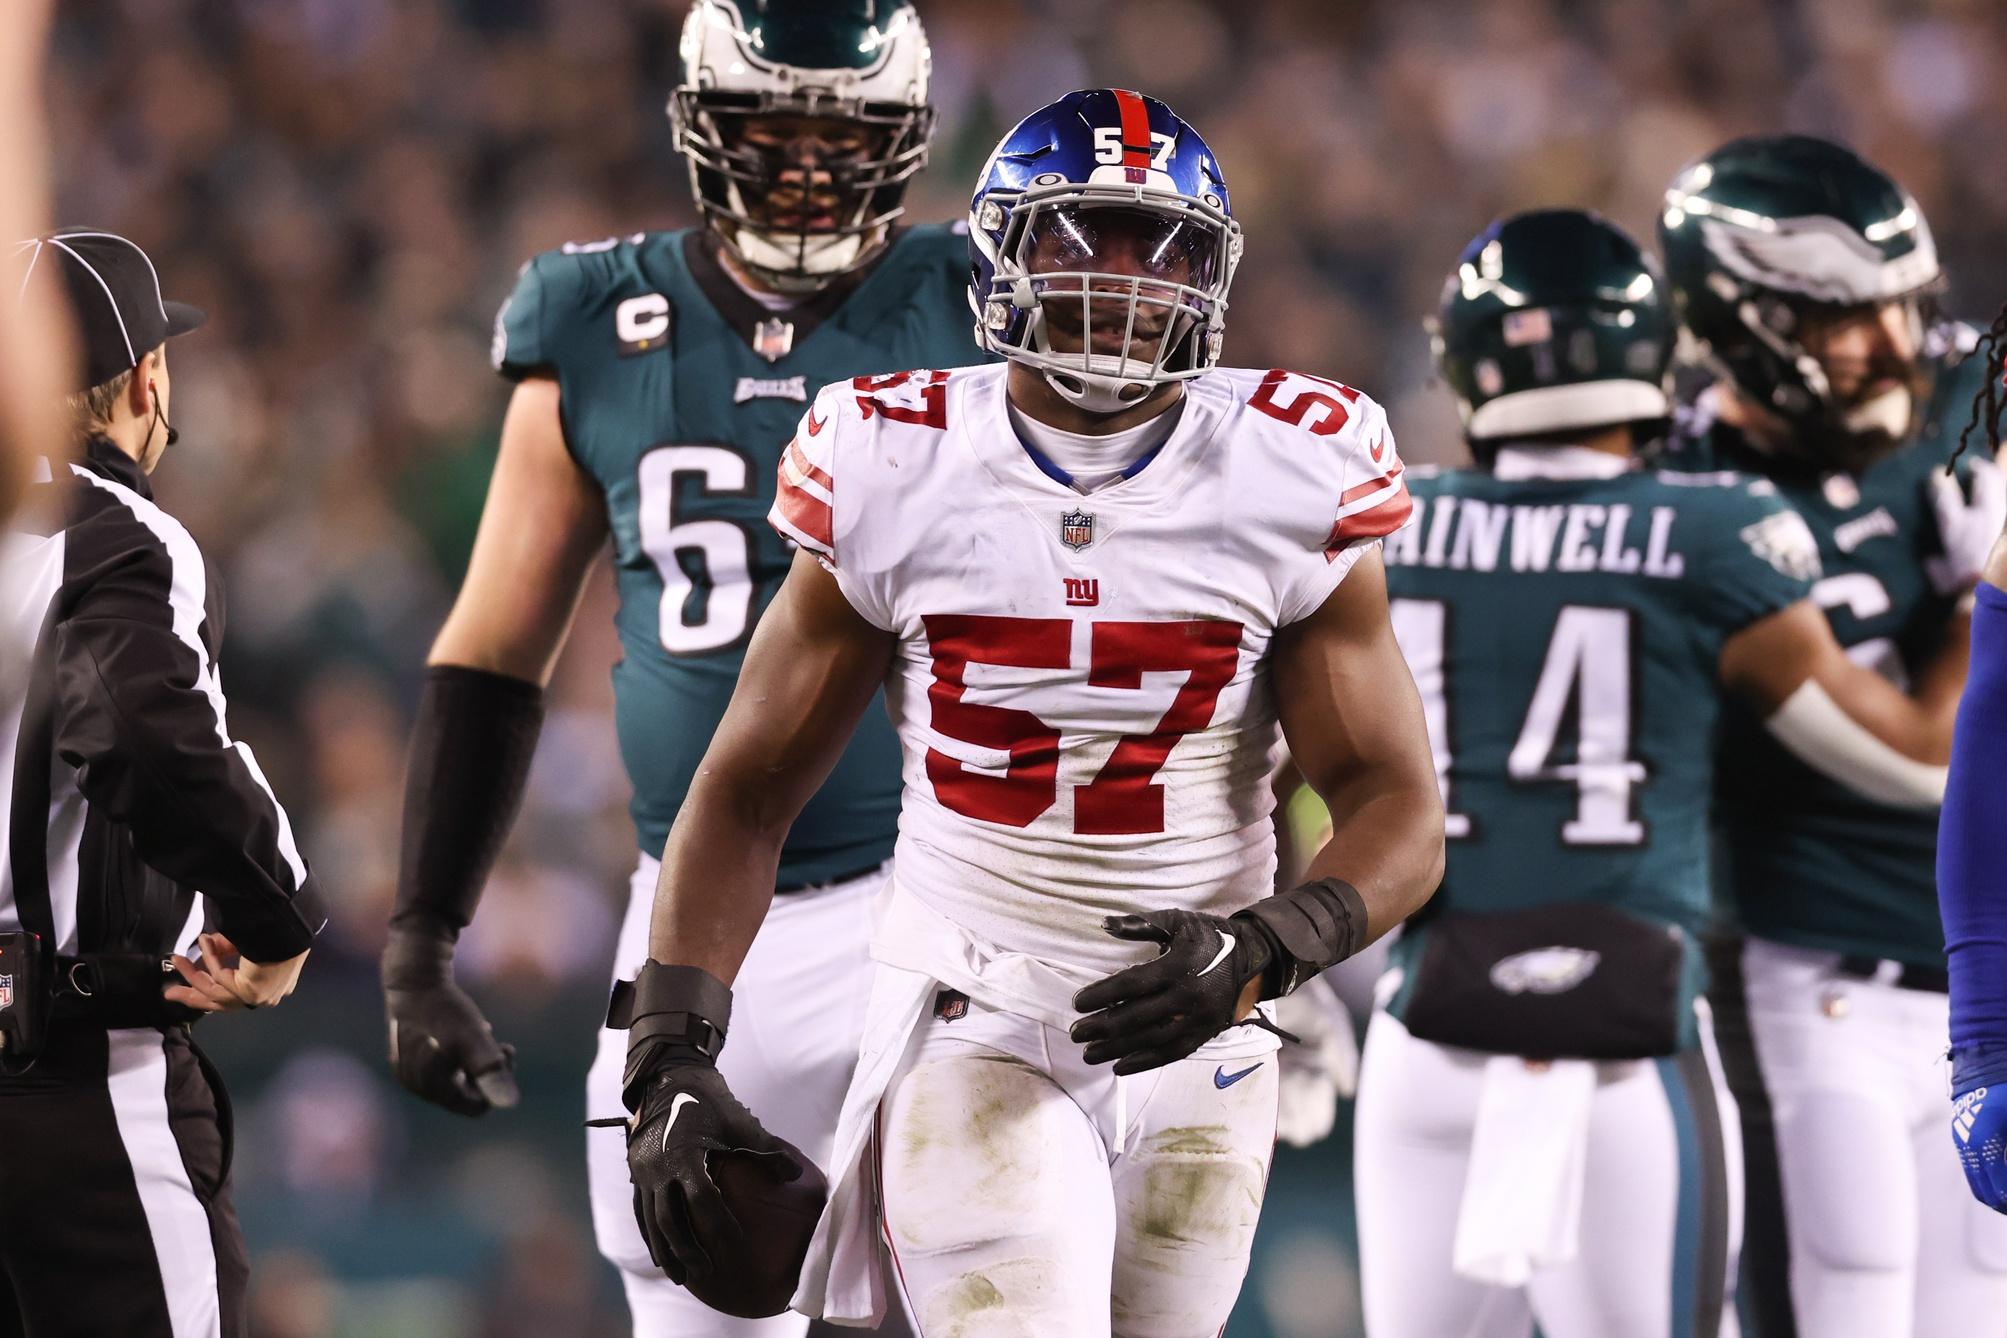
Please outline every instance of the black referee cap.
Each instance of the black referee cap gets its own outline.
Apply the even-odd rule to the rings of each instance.
[[[163,299],[155,266],[138,245],[123,237],[89,227],[60,230],[22,244],[21,250],[29,253],[21,284],[23,288],[41,266],[53,265],[63,280],[84,354],[79,391],[102,384],[136,367],[141,357],[173,336],[198,328],[207,318],[201,309]]]

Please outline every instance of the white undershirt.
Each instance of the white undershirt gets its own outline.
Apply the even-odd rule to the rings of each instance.
[[[1119,479],[1130,466],[1166,441],[1178,424],[1183,396],[1169,408],[1135,427],[1104,435],[1075,434],[1044,423],[1021,412],[1014,404],[1007,406],[1011,423],[1018,435],[1074,480],[1075,489],[1086,494]]]

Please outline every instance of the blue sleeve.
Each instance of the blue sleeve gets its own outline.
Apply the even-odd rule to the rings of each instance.
[[[1954,1050],[2007,1047],[2007,592],[1983,583],[1978,586],[1972,624],[1970,670],[1959,709],[1938,842],[1937,879],[1950,971],[1950,1035]]]

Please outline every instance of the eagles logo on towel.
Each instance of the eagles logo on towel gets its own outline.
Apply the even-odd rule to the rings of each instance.
[[[1592,950],[1558,945],[1515,954],[1499,961],[1490,969],[1490,979],[1496,987],[1508,994],[1560,994],[1578,986],[1594,972],[1601,960],[1601,954]]]

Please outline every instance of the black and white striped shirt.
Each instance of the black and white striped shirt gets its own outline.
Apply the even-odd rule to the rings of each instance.
[[[0,537],[0,662],[29,665],[28,673],[0,703],[0,784],[6,784],[8,822],[0,832],[0,932],[48,923],[58,955],[182,951],[204,924],[225,934],[246,958],[270,964],[306,952],[326,918],[289,822],[248,747],[230,737],[216,658],[222,640],[220,587],[186,529],[153,502],[144,472],[111,443],[88,442],[82,463],[44,468],[15,527]]]

